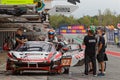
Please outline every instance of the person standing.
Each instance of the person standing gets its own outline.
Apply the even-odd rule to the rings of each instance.
[[[5,51],[9,51],[11,49],[10,46],[10,40],[9,42],[10,38],[8,37],[7,37],[4,42],[3,45],[3,50]]]
[[[100,29],[97,31],[98,35],[99,36],[97,42],[98,40],[98,44],[97,55],[97,59],[100,65],[101,69],[101,73],[98,74],[98,76],[105,76],[104,72],[105,66],[104,60],[105,54],[104,56],[105,48],[105,38],[103,36],[103,31]]]
[[[19,48],[19,47],[27,41],[27,39],[25,35],[23,35],[23,30],[22,29],[18,29],[15,36],[16,44],[15,45],[15,49]]]
[[[107,73],[105,72],[107,67],[106,62],[107,60],[108,62],[108,58],[106,53],[107,45],[107,36],[105,30],[103,30],[103,36],[105,40],[105,44],[104,55],[104,60],[105,66],[104,64],[105,69],[104,67],[104,73]],[[101,71],[101,70],[102,69],[98,70]]]
[[[96,73],[96,45],[97,41],[94,35],[94,32],[92,30],[88,30],[88,32],[87,36],[84,37],[83,44],[86,46],[85,51],[85,75],[88,75],[89,62],[91,61],[92,63],[93,71],[93,75],[96,76],[97,76]]]

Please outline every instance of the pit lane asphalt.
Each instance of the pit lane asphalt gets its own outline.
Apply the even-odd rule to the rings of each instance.
[[[5,55],[7,54],[3,53],[0,53],[0,80],[120,80],[120,57],[116,57],[114,56],[108,55],[109,61],[107,63],[107,67],[106,76],[102,77],[93,77],[93,75],[91,74],[87,76],[83,76],[84,68],[84,66],[75,67],[71,67],[70,69],[70,73],[72,74],[61,74],[49,75],[46,73],[38,73],[40,72],[36,73],[34,72],[24,73],[21,75],[12,75],[8,72],[5,71],[5,60],[6,56]],[[3,57],[4,55],[4,59]],[[1,64],[2,63],[4,64]]]

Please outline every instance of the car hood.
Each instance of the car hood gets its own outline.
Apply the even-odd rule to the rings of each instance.
[[[50,61],[50,60],[54,53],[52,52],[40,52],[36,51],[22,52],[14,51],[10,51],[9,53],[12,57],[12,58],[26,62],[26,61],[29,62],[27,61],[32,62],[37,62]]]

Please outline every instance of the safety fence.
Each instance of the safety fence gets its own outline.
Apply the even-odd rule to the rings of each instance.
[[[116,29],[114,30],[106,30],[107,40],[108,44],[115,44],[120,45],[120,29]]]

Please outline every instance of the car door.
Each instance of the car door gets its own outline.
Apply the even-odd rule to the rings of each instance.
[[[69,58],[69,60],[66,59],[66,64],[69,64],[69,66],[79,66],[80,60],[81,62],[84,58],[84,52],[81,48],[81,45],[79,44],[70,44],[66,45],[66,49],[67,47],[68,49],[64,54],[63,56],[67,58]],[[70,60],[70,58],[71,58],[71,59]]]

